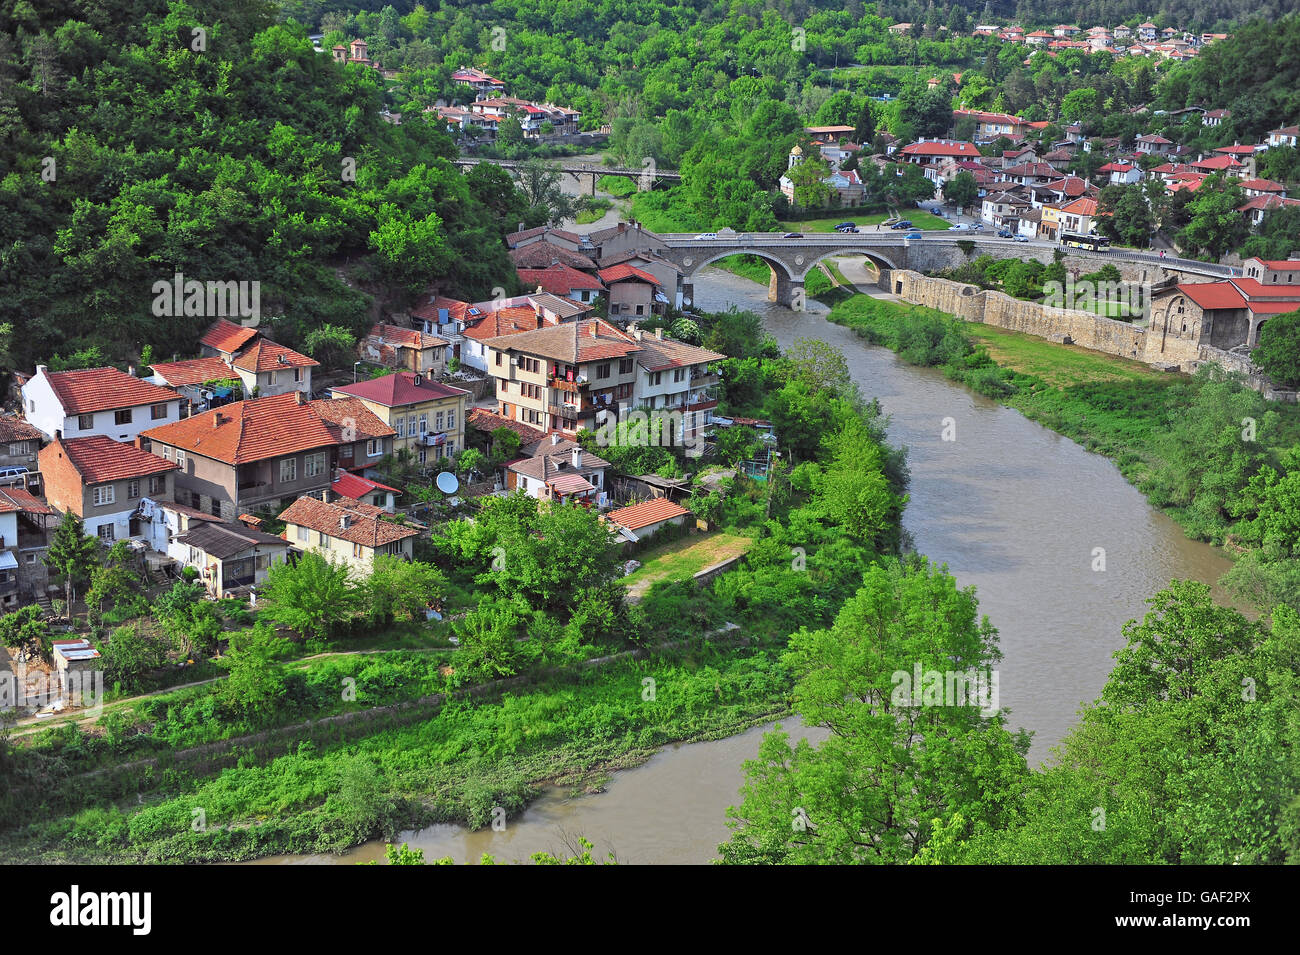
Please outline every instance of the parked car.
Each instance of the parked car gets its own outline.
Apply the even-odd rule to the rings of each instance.
[[[854,224],[850,224],[846,226],[837,226],[835,231],[841,233],[857,233],[861,230]]]
[[[789,239],[800,238],[804,237],[802,233],[794,232],[788,232],[783,235],[783,238]]]
[[[851,221],[844,221],[835,226],[836,231],[852,229],[856,227],[855,223]]]
[[[892,216],[882,221],[881,226],[891,226],[900,220],[897,216]]]
[[[997,231],[996,236],[1002,238],[1013,238],[1014,234],[1009,230],[1004,228]]]
[[[698,234],[694,239],[698,241],[712,240],[716,240],[719,238],[718,233],[710,232]]]
[[[908,229],[912,228],[912,224],[911,220],[905,220],[905,219],[894,223],[890,228],[895,230]]]
[[[974,223],[970,226],[974,230],[981,230],[984,228],[983,223],[979,222]]]
[[[1016,242],[1027,242],[1029,241],[1028,237],[1018,234],[1013,237]]]
[[[923,233],[919,231],[912,231],[905,234],[904,238],[905,240],[922,239],[923,237]]]

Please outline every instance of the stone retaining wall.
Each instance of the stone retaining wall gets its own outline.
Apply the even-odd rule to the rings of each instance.
[[[1277,389],[1244,357],[1197,343],[1193,339],[1171,336],[1081,310],[1063,309],[1016,299],[1000,291],[980,289],[972,285],[926,276],[910,270],[895,270],[882,277],[882,286],[888,281],[888,290],[909,303],[927,306],[966,320],[990,325],[1170,369],[1192,372],[1203,364],[1213,362],[1244,375],[1248,386],[1276,400],[1296,401],[1295,392]]]

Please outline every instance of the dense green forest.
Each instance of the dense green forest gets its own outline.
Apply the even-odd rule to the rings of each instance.
[[[421,122],[396,127],[383,120],[381,84],[372,70],[339,67],[313,50],[303,27],[276,25],[274,7],[259,0],[216,0],[196,6],[153,0],[117,5],[54,1],[37,9],[22,0],[0,3],[0,134],[7,144],[0,161],[0,281],[6,289],[0,319],[14,326],[11,361],[26,366],[55,352],[97,345],[118,361],[149,345],[163,354],[190,349],[208,318],[159,319],[151,313],[152,285],[177,273],[202,281],[259,281],[262,314],[289,343],[323,322],[358,329],[369,319],[373,295],[401,299],[434,283],[454,293],[485,296],[510,273],[501,236],[521,218],[518,193],[499,170],[465,176],[444,161],[456,151],[445,134]]]

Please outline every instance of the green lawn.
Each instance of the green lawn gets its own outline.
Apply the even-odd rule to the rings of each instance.
[[[1035,376],[1058,387],[1107,381],[1130,381],[1169,380],[1171,376],[1139,362],[1090,350],[1074,345],[1064,345],[1042,338],[978,323],[968,323],[962,327],[976,342],[986,346],[991,357],[1000,365],[1020,373]]]
[[[890,218],[892,214],[886,212],[864,213],[842,210],[838,212],[824,213],[804,219],[789,220],[780,223],[785,230],[809,233],[833,232],[835,226],[844,221],[852,221],[866,232],[865,227],[875,226]],[[948,220],[918,209],[903,212],[903,217],[909,219],[915,228],[922,230],[947,230],[951,224]]]
[[[685,580],[707,567],[746,552],[753,543],[752,538],[719,532],[702,535],[692,535],[650,549],[636,556],[643,566],[622,580],[632,596],[639,596],[653,584],[661,580]]]

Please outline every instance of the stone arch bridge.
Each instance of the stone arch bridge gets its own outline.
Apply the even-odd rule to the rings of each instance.
[[[637,183],[639,191],[649,191],[660,182],[675,183],[682,181],[679,171],[658,168],[651,163],[643,168],[608,167],[598,164],[561,161],[557,162],[547,161],[547,165],[558,168],[561,173],[573,177],[580,185],[587,184],[587,194],[595,196],[597,180],[603,176],[628,179]],[[451,161],[453,165],[467,169],[482,163],[491,163],[513,173],[524,163],[517,161],[462,157]]]
[[[660,234],[663,255],[683,271],[683,303],[693,302],[693,276],[701,269],[730,255],[747,254],[761,258],[770,268],[769,300],[789,307],[802,308],[804,284],[808,275],[823,259],[844,255],[863,255],[876,267],[881,287],[891,291],[889,273],[896,270],[932,271],[956,266],[984,254],[999,258],[1035,259],[1050,264],[1058,245],[1048,241],[1017,242],[975,232],[928,232],[920,239],[907,239],[902,231],[873,230],[856,233],[809,233],[792,239],[773,233],[724,235],[706,239],[690,234]],[[1066,259],[1066,267],[1092,272],[1108,262],[1117,266],[1126,281],[1156,284],[1172,277],[1195,275],[1219,279],[1238,274],[1232,268],[1191,260],[1163,258],[1151,253],[1118,250],[1096,253],[1069,248]]]

